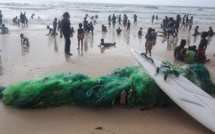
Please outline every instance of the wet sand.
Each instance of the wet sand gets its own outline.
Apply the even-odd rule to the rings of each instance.
[[[122,68],[128,66],[137,66],[138,64],[132,55],[129,49],[134,48],[145,51],[144,45],[145,41],[144,37],[138,37],[137,32],[140,26],[132,26],[131,30],[128,34],[123,27],[122,35],[116,35],[115,28],[109,27],[107,33],[100,33],[101,25],[95,25],[95,32],[93,37],[89,35],[85,37],[83,50],[78,51],[76,33],[71,39],[71,52],[74,56],[68,56],[64,54],[64,39],[59,38],[59,34],[56,38],[50,36],[46,36],[48,30],[31,30],[26,28],[14,31],[7,35],[0,35],[0,51],[1,58],[0,69],[0,85],[4,86],[25,80],[30,79],[57,72],[67,72],[74,73],[79,72],[94,77],[108,74],[113,70],[117,68]],[[212,134],[212,132],[196,121],[182,110],[176,107],[158,108],[144,111],[140,111],[138,106],[131,109],[127,109],[116,106],[112,109],[106,107],[98,109],[80,107],[69,105],[54,108],[35,110],[29,109],[25,110],[10,106],[6,106],[0,102],[0,133],[5,134],[9,133],[24,134],[37,134],[41,133],[46,134],[72,133],[77,134],[138,134],[146,133],[155,134],[159,133],[162,134],[170,133],[179,134],[183,133],[188,134]],[[171,38],[168,40],[162,37],[157,37],[157,42],[152,51],[152,57],[162,61],[165,60],[185,66],[187,65],[174,60],[173,55],[174,48],[179,44],[181,39],[186,39],[189,45],[198,45],[200,40],[200,35],[195,39],[191,34],[186,30],[181,29],[177,38]],[[211,61],[206,64],[211,74],[212,79],[215,80],[215,72],[213,68],[215,65],[214,58],[214,39],[212,38],[206,52]],[[116,46],[104,49],[98,47],[101,38],[104,38],[105,42],[116,42]],[[19,34],[24,33],[29,39],[30,43],[30,47],[21,46]],[[152,25],[157,31],[161,31],[160,26]],[[200,27],[199,31],[208,30],[208,26],[203,28]],[[143,28],[144,35],[147,30],[148,26]],[[99,127],[102,129],[94,129]]]

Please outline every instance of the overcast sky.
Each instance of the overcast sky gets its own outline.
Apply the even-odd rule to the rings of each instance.
[[[101,3],[113,3],[130,4],[138,4],[155,5],[167,5],[184,6],[190,6],[207,7],[215,7],[215,0],[70,0],[68,1],[79,2],[84,2]]]

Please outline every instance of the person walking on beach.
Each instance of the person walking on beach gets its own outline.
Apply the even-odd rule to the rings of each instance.
[[[58,25],[57,28],[59,31],[61,26],[61,21],[59,20],[57,24]]]
[[[183,25],[184,27],[185,30],[186,24],[185,23],[186,15],[184,15],[182,22],[181,28]]]
[[[191,29],[192,29],[193,21],[193,16],[191,16],[191,19],[189,21],[189,33]]]
[[[134,24],[137,24],[137,15],[135,13],[133,17],[134,19]]]
[[[121,15],[119,15],[118,20],[118,21],[121,26]]]
[[[77,35],[78,41],[78,48],[77,48],[79,51],[80,47],[80,41],[81,43],[81,49],[83,49],[83,45],[84,33],[84,29],[82,27],[82,23],[79,23],[79,27]]]
[[[152,18],[151,22],[152,20],[152,24],[153,24],[155,16],[153,14]]]
[[[123,19],[123,24],[125,28],[127,24],[127,20],[128,18],[126,14],[124,14]]]
[[[115,13],[114,15],[113,13],[112,20],[113,27],[115,27],[116,19]]]
[[[108,22],[110,26],[111,24],[111,15],[108,16]]]
[[[61,29],[60,36],[62,39],[62,34],[64,36],[65,40],[65,53],[68,55],[72,55],[70,52],[70,47],[71,43],[70,39],[72,31],[71,33],[71,29],[70,26],[71,24],[69,18],[70,18],[70,14],[67,12],[66,11],[63,15],[63,18],[61,22]]]
[[[0,26],[2,24],[2,20],[3,16],[1,12],[1,9],[0,12]]]
[[[22,26],[25,26],[25,18],[24,13],[23,15],[21,11],[20,16],[20,20],[22,24]]]
[[[127,32],[130,32],[130,24],[131,26],[130,20],[128,20],[127,27]]]
[[[26,25],[28,25],[28,20],[26,16],[26,12],[25,11],[23,15],[24,21],[24,25],[28,26]]]
[[[53,34],[52,32],[53,36],[57,35],[57,31],[56,33],[57,27],[57,18],[55,18],[53,22]]]

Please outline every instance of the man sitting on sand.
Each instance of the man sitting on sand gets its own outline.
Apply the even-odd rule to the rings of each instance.
[[[119,26],[118,29],[116,31],[118,35],[120,34],[122,30],[121,30]]]
[[[141,36],[143,35],[142,28],[142,26],[138,32],[138,35]]]
[[[107,32],[107,27],[103,25],[102,26],[102,32]]]
[[[102,37],[101,42],[99,46],[100,48],[101,46],[106,47],[115,46],[116,42],[112,43],[104,43],[104,39]]]
[[[29,42],[27,37],[24,36],[24,34],[20,34],[21,40],[21,44],[23,45],[27,44],[25,45],[29,46]]]
[[[199,26],[195,26],[197,27],[195,28],[193,36],[196,36],[201,34],[198,30]]]
[[[2,24],[2,27],[0,28],[2,32],[2,34],[8,34],[9,32],[8,28],[4,26],[6,25]]]
[[[209,27],[208,36],[213,36],[214,34],[212,27],[211,26]]]

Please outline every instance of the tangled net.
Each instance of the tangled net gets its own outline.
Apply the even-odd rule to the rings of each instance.
[[[93,78],[79,73],[75,74],[65,73],[60,73],[54,74],[31,80],[24,81],[16,84],[13,84],[7,87],[0,87],[2,102],[7,105],[14,105],[21,108],[44,108],[57,106],[65,104],[83,105],[93,107],[100,107],[106,105],[120,104],[123,98],[125,103],[124,103],[127,107],[131,107],[135,105],[139,104],[143,106],[160,106],[170,104],[173,102],[162,91],[156,84],[153,79],[149,77],[145,71],[142,68],[133,66],[122,69],[117,69],[113,71],[110,75]],[[211,93],[215,93],[215,88],[214,84],[211,80],[208,70],[201,64],[196,64],[190,66],[184,70],[185,76],[195,84],[204,90]]]

